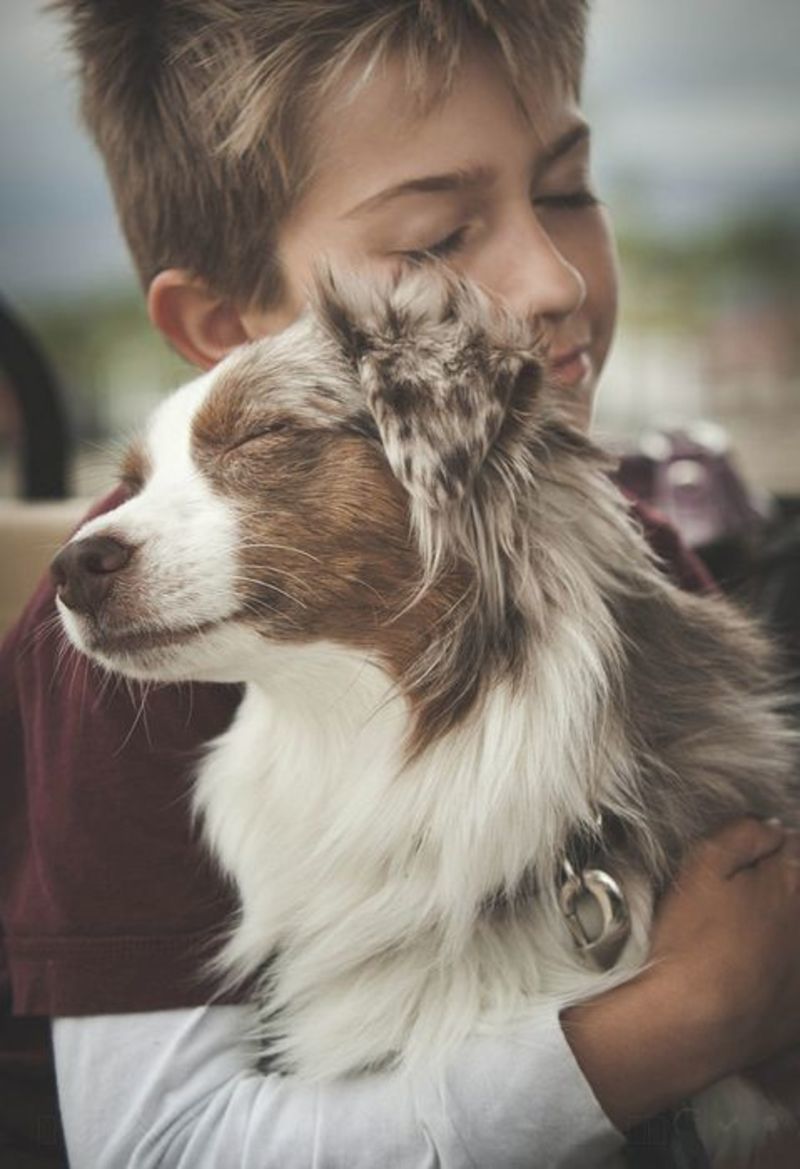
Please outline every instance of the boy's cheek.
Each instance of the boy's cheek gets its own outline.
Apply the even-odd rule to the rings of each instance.
[[[619,272],[616,246],[608,214],[604,208],[592,209],[591,216],[592,222],[587,224],[574,240],[574,255],[570,261],[581,272],[587,287],[585,310],[589,316],[596,348],[595,352],[598,374],[610,346],[616,323],[618,307]]]
[[[242,311],[240,315],[243,329],[249,341],[255,341],[279,333],[292,324],[300,314],[301,310],[296,307],[292,299],[288,299],[269,309],[250,309]]]
[[[608,211],[603,207],[597,206],[575,213],[573,219],[550,225],[548,233],[556,250],[580,272],[587,285],[588,293],[604,303],[612,317],[617,304],[618,264],[616,244]]]

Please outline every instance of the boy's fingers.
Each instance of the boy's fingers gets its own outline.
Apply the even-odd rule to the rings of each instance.
[[[787,832],[778,821],[762,821],[752,817],[730,821],[702,846],[705,860],[720,877],[728,879],[745,869],[750,868],[779,851],[786,844]]]
[[[783,855],[786,863],[795,866],[800,866],[800,831],[793,829],[787,829],[785,833],[785,842],[783,850]]]
[[[787,853],[796,858],[800,852],[800,830],[793,828],[785,828],[784,830],[786,841],[786,845]]]

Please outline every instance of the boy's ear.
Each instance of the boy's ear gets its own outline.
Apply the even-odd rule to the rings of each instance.
[[[147,297],[147,307],[152,323],[188,362],[203,369],[211,368],[237,346],[253,338],[252,323],[232,301],[217,294],[203,281],[184,270],[168,269],[157,274],[149,286]]]

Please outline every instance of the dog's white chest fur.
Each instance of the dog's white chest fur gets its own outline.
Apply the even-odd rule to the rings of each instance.
[[[550,855],[565,825],[586,815],[584,768],[592,766],[585,729],[597,723],[574,691],[560,711],[531,691],[528,704],[502,685],[492,693],[481,716],[452,734],[411,768],[401,766],[408,715],[404,699],[381,668],[333,644],[270,654],[261,684],[250,683],[231,729],[213,744],[197,778],[196,799],[213,851],[239,888],[242,912],[218,964],[230,977],[260,977],[263,1041],[272,1064],[310,1079],[335,1077],[387,1063],[436,1068],[464,1038],[482,1029],[507,1027],[598,992],[630,976],[646,958],[653,897],[645,882],[628,874],[626,889],[632,921],[631,937],[615,969],[604,977],[586,968],[573,951],[551,887],[538,898],[491,908],[491,895],[518,884],[532,855]],[[742,1155],[788,1119],[751,1085],[739,1078],[726,1080],[695,1099],[696,1118],[707,1147],[727,1157]],[[572,656],[556,637],[552,663],[542,660],[542,697],[553,690],[550,668],[579,690],[590,650],[572,630]],[[604,797],[609,797],[620,777],[610,771],[595,778]]]
[[[599,979],[579,962],[554,902],[551,872],[537,872],[543,895],[493,906],[492,899],[519,887],[534,856],[551,857],[567,823],[588,817],[586,771],[595,767],[590,728],[598,727],[589,680],[591,645],[573,635],[554,639],[551,652],[570,700],[547,679],[548,654],[540,662],[541,689],[533,684],[527,700],[500,683],[477,715],[403,769],[403,741],[409,725],[405,700],[381,669],[354,653],[326,643],[264,658],[264,683],[250,685],[232,728],[214,746],[200,773],[196,796],[213,848],[241,891],[242,915],[223,956],[225,967],[250,976],[268,962],[263,995],[274,1020],[264,1025],[270,1047],[284,1065],[311,1077],[336,1075],[392,1060],[411,1061],[441,1057],[478,1026],[525,1017],[554,997],[560,1002],[584,996]],[[613,981],[643,958],[650,897],[632,887],[634,936]],[[616,783],[614,774],[593,777],[602,790]]]

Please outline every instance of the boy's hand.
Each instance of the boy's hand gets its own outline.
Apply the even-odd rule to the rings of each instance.
[[[800,845],[797,834],[750,818],[732,822],[690,851],[674,885],[657,909],[653,932],[650,967],[631,982],[561,1014],[565,1035],[607,1115],[622,1129],[676,1105],[727,1074],[743,1071],[800,1043]]]
[[[672,972],[707,1009],[712,1030],[716,1025],[721,1074],[740,1071],[800,1043],[800,834],[747,818],[733,822],[697,846],[688,857],[674,886],[657,909],[652,942],[653,975],[660,965],[663,978]]]

